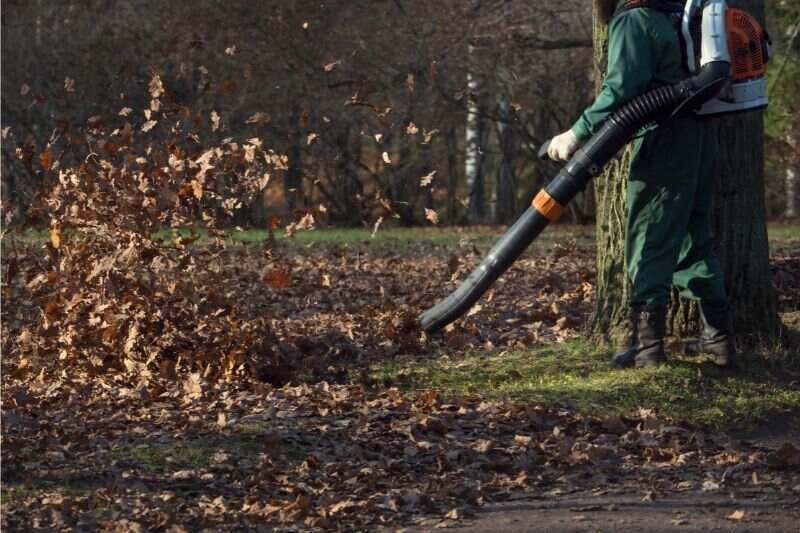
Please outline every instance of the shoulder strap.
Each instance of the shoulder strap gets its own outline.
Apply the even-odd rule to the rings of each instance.
[[[616,12],[619,14],[632,9],[641,8],[649,8],[668,13],[682,13],[685,5],[685,0],[629,0]]]

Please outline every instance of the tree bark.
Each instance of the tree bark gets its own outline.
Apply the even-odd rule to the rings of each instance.
[[[626,148],[621,156],[608,164],[603,174],[594,180],[597,213],[596,219],[597,272],[595,309],[592,321],[592,331],[607,337],[616,337],[626,320],[631,286],[626,271],[624,252],[624,236],[626,211],[625,198],[631,158],[630,149]],[[607,63],[607,51],[608,27],[600,20],[596,6],[593,12],[594,63],[595,92],[599,91]]]
[[[787,143],[795,153],[793,157],[788,158],[785,174],[785,190],[786,200],[784,216],[788,219],[796,218],[798,214],[796,202],[798,194],[798,180],[797,171],[795,165],[799,159],[796,152],[800,146],[795,138],[791,134],[787,136]]]
[[[515,215],[515,178],[512,166],[515,154],[515,144],[514,133],[509,123],[511,117],[509,100],[507,95],[503,94],[498,103],[497,137],[501,153],[501,161],[497,172],[495,185],[494,222],[498,224],[508,224]]]
[[[448,224],[453,225],[458,222],[457,191],[459,181],[459,170],[457,152],[457,135],[456,126],[453,124],[448,127],[446,138],[448,169],[447,202],[446,207]]]
[[[710,119],[713,133],[717,140],[713,229],[724,274],[727,293],[735,313],[737,330],[761,341],[774,339],[779,327],[775,296],[771,281],[766,223],[763,134],[763,114],[760,110],[728,117]],[[606,337],[615,337],[627,316],[630,285],[626,272],[624,254],[624,234],[626,181],[630,170],[630,152],[628,148],[621,157],[609,164],[604,174],[594,181],[597,203],[597,298],[593,323],[593,331]],[[670,323],[674,332],[687,333],[696,323],[696,312],[690,303],[676,300],[673,304]],[[607,30],[594,13],[595,52],[598,84],[605,64],[607,45]],[[731,1],[732,6],[745,9],[763,21],[764,0]]]
[[[472,222],[477,222],[484,218],[485,211],[485,198],[483,178],[483,143],[485,126],[484,111],[482,104],[483,83],[478,75],[470,71],[467,75],[467,113],[465,133],[465,177],[468,193],[469,217]],[[480,7],[480,0],[471,0],[473,15],[477,17]],[[475,48],[471,43],[468,48],[468,55],[471,62],[475,54]]]
[[[298,109],[293,109],[291,116],[290,144],[288,152],[288,168],[284,176],[284,193],[288,209],[291,211],[298,207],[299,201],[303,197],[302,184],[302,157],[301,144],[303,140],[303,134],[301,130]]]

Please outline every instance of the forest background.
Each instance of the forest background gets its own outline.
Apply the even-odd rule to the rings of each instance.
[[[22,220],[49,173],[80,164],[90,154],[112,154],[133,131],[132,143],[159,145],[166,165],[175,134],[190,139],[187,152],[231,139],[261,138],[264,151],[287,157],[260,181],[257,192],[238,204],[223,224],[264,228],[279,217],[284,225],[311,215],[317,224],[373,227],[378,223],[407,225],[428,224],[428,219],[454,224],[507,223],[513,220],[535,191],[556,173],[556,165],[538,162],[534,152],[543,141],[568,127],[593,96],[591,5],[583,1],[446,0],[427,2],[334,0],[322,4],[300,0],[265,2],[199,0],[191,2],[96,0],[53,2],[3,2],[2,151],[2,197],[5,223]],[[767,215],[772,219],[797,216],[800,121],[800,76],[798,26],[800,7],[787,0],[767,1],[768,23],[774,43],[767,128]],[[570,206],[568,222],[591,223],[596,212],[591,191]],[[149,109],[155,75],[163,86],[159,110]],[[246,168],[226,169],[223,179],[237,181]],[[99,138],[116,130],[109,143]]]

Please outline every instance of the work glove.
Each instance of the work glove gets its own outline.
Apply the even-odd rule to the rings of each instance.
[[[567,161],[579,147],[580,143],[572,130],[568,130],[563,133],[553,138],[550,142],[548,149],[548,155],[552,160],[561,161]]]

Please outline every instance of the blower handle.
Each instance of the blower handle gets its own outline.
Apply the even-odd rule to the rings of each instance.
[[[549,160],[548,150],[550,146],[552,138],[544,142],[540,147],[538,151],[538,158],[543,161]]]

